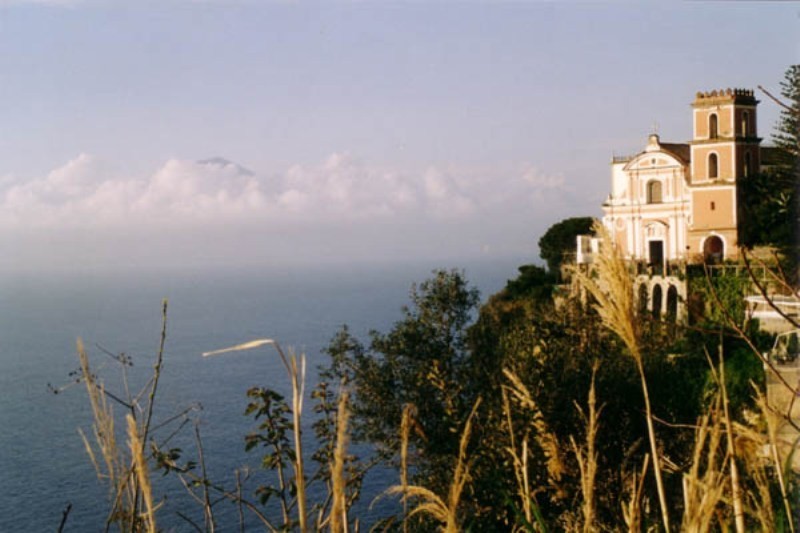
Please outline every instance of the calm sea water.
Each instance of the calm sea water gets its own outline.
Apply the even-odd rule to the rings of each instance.
[[[0,532],[56,531],[65,505],[73,504],[65,531],[102,531],[109,494],[96,477],[76,430],[91,431],[91,416],[84,388],[73,386],[54,396],[46,384],[66,385],[77,366],[75,339],[81,336],[110,391],[122,392],[119,371],[97,346],[132,356],[131,388],[136,390],[150,374],[159,339],[161,298],[169,298],[167,342],[156,416],[161,419],[194,404],[200,404],[200,428],[211,478],[231,484],[235,468],[258,465],[257,453],[245,454],[242,437],[255,426],[244,414],[247,388],[258,385],[287,391],[288,381],[276,353],[270,348],[205,359],[201,352],[267,336],[308,355],[309,382],[314,382],[314,368],[326,360],[320,351],[344,322],[365,342],[370,329],[386,330],[401,317],[400,307],[408,302],[409,284],[427,278],[433,265],[308,268],[285,271],[176,271],[160,273],[6,274],[0,282],[0,487]],[[174,514],[179,507],[203,519],[185,498],[172,475],[157,481],[157,495],[170,494],[158,515],[160,526],[176,531],[191,529]],[[516,261],[465,265],[466,275],[485,297],[499,289],[515,273]],[[356,511],[369,519],[368,500],[388,485],[385,471],[370,478],[365,488],[365,503]],[[217,507],[224,531],[235,528],[236,509],[224,502]],[[170,444],[184,448],[193,457],[193,433],[188,427]],[[263,480],[255,470],[250,490]]]

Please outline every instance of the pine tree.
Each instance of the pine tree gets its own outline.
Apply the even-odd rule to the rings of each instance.
[[[792,65],[787,70],[781,83],[782,109],[773,138],[774,145],[781,150],[782,155],[775,169],[775,176],[778,193],[784,197],[788,228],[786,242],[781,243],[782,252],[786,260],[785,267],[791,279],[800,282],[798,265],[800,265],[800,65]]]
[[[785,152],[788,157],[786,162],[790,169],[795,170],[800,152],[800,65],[792,65],[787,70],[781,85],[782,103],[786,106],[782,110],[773,138],[774,145]]]

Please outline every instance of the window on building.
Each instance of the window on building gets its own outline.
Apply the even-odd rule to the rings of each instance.
[[[716,114],[712,113],[709,117],[709,138],[718,138],[718,118]]]
[[[717,154],[713,153],[708,156],[708,175],[709,179],[713,179],[718,177],[718,158]]]
[[[662,202],[662,185],[660,181],[652,180],[647,183],[647,203],[649,204]]]
[[[716,202],[712,201],[710,203],[710,210],[714,211],[715,209],[715,203]]]
[[[741,135],[745,137],[749,136],[750,132],[750,119],[749,112],[744,111],[742,115],[741,131]]]

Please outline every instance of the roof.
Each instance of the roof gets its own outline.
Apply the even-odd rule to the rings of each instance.
[[[674,155],[679,159],[685,164],[689,164],[690,160],[690,144],[674,143],[660,143],[661,148],[666,151]]]

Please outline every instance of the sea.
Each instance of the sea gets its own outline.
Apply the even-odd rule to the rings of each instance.
[[[154,424],[159,424],[188,409],[192,420],[171,437],[181,419],[156,430],[155,438],[168,441],[165,448],[180,448],[185,458],[198,460],[196,426],[209,479],[232,490],[239,470],[244,494],[254,500],[254,488],[270,479],[260,467],[260,451],[244,451],[244,436],[258,425],[244,414],[249,387],[268,387],[288,395],[290,391],[286,372],[273,346],[206,358],[201,353],[264,337],[277,340],[284,349],[306,357],[307,371],[303,424],[306,452],[314,449],[312,400],[307,396],[316,381],[317,366],[328,363],[323,349],[344,323],[367,345],[369,330],[388,331],[402,316],[402,306],[409,304],[410,284],[427,279],[435,268],[459,268],[485,299],[514,277],[522,260],[512,259],[444,264],[423,261],[401,264],[311,265],[289,267],[197,268],[152,269],[147,271],[81,270],[0,273],[0,532],[56,532],[68,508],[63,531],[82,532],[104,531],[109,505],[108,485],[95,472],[78,430],[91,437],[92,414],[84,385],[74,382],[78,363],[75,343],[80,337],[86,347],[93,369],[109,391],[119,396],[134,395],[148,383],[159,345],[162,323],[162,301],[167,300],[167,330],[162,372],[155,400]],[[164,531],[195,531],[187,518],[202,525],[202,512],[175,476],[153,472],[158,527]],[[364,526],[395,510],[392,498],[376,498],[396,481],[396,472],[385,469],[372,472],[365,482],[362,499],[352,512]],[[219,531],[238,531],[239,510],[226,500],[213,505]],[[124,370],[111,355],[125,354],[133,364]],[[325,489],[312,486],[308,493],[312,502],[321,498]],[[247,530],[261,530],[256,519],[246,516]],[[114,405],[120,428],[125,408]],[[274,519],[277,507],[270,504],[263,511]],[[369,453],[363,446],[355,452]]]

